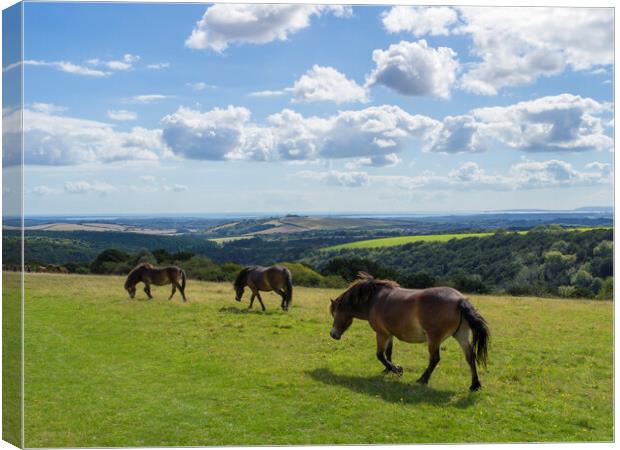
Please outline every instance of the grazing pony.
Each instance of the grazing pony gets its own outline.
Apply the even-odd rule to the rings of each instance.
[[[338,341],[351,324],[354,318],[367,320],[376,333],[377,349],[376,356],[385,367],[384,373],[392,372],[402,376],[403,368],[392,363],[392,347],[393,337],[408,343],[428,343],[429,365],[417,382],[427,384],[433,371],[440,359],[440,343],[452,336],[459,342],[471,371],[471,391],[477,390],[481,387],[476,368],[476,362],[486,365],[488,343],[490,335],[486,321],[460,292],[448,287],[440,287],[424,289],[403,289],[394,281],[377,279],[361,271],[357,279],[335,300],[331,300],[330,311],[334,319],[330,336]],[[473,336],[471,344],[469,338],[470,330]]]
[[[263,311],[266,311],[261,297],[259,291],[275,291],[282,297],[281,308],[286,311],[292,301],[293,286],[292,285],[292,275],[288,268],[279,265],[269,266],[270,267],[254,266],[245,267],[241,270],[234,282],[234,287],[236,294],[236,300],[241,301],[244,291],[245,286],[248,286],[252,292],[249,308],[248,309],[252,308],[255,297],[259,300]]]
[[[134,299],[136,291],[136,284],[143,282],[145,286],[144,291],[147,295],[149,299],[153,298],[150,291],[150,285],[163,286],[163,285],[172,284],[172,291],[168,300],[170,300],[178,288],[183,298],[183,301],[187,301],[184,291],[186,283],[186,276],[184,271],[180,268],[176,266],[169,266],[161,268],[157,268],[148,263],[141,263],[128,274],[124,287],[128,291],[130,298]]]

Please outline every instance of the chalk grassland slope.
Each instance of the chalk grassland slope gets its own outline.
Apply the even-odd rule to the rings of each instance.
[[[447,242],[453,239],[461,239],[475,237],[485,237],[493,235],[495,232],[482,232],[480,233],[464,233],[442,234],[424,235],[402,236],[364,240],[342,244],[325,248],[324,250],[355,249],[356,248],[374,248],[398,246],[416,242]],[[567,231],[587,231],[601,229],[611,229],[611,227],[578,227],[567,229]],[[529,231],[518,231],[517,234],[527,234]]]
[[[338,290],[296,288],[291,310],[287,314],[278,309],[279,300],[273,294],[264,294],[267,312],[247,311],[247,294],[242,304],[234,302],[231,284],[188,282],[188,304],[167,300],[168,288],[154,288],[155,301],[146,301],[142,291],[137,301],[128,301],[121,277],[27,274],[25,313],[25,426],[27,447],[70,447],[276,444],[581,441],[609,441],[613,438],[612,393],[612,304],[608,302],[569,301],[480,296],[471,299],[488,321],[493,333],[488,370],[481,370],[482,392],[468,394],[469,371],[455,340],[443,343],[441,361],[427,388],[414,383],[426,365],[427,355],[424,345],[395,344],[394,360],[406,369],[403,378],[383,374],[375,356],[375,337],[366,323],[356,321],[340,342],[330,340],[329,298],[338,295]]]

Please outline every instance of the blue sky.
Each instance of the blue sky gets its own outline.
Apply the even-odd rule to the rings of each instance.
[[[611,9],[531,9],[361,6],[141,4],[80,3],[25,3],[24,83],[25,87],[26,214],[307,211],[440,211],[527,208],[566,208],[612,204],[613,181],[613,13]]]

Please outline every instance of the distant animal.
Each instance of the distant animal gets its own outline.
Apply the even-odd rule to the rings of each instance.
[[[124,287],[128,291],[130,298],[134,299],[136,292],[136,285],[141,282],[145,284],[144,291],[150,300],[152,297],[150,289],[151,284],[158,286],[172,284],[172,291],[168,299],[172,298],[178,288],[183,298],[183,301],[187,301],[184,291],[186,284],[186,274],[182,269],[176,266],[170,266],[158,268],[148,263],[142,263],[135,267],[128,275]]]
[[[48,271],[48,269],[46,267],[42,266],[38,266],[36,271],[39,273],[47,273]]]
[[[376,333],[377,348],[376,356],[385,367],[384,373],[394,372],[401,377],[403,369],[392,362],[393,337],[408,343],[427,343],[430,363],[417,382],[426,385],[440,359],[440,344],[449,337],[453,337],[459,342],[471,371],[471,391],[476,391],[481,387],[475,363],[486,365],[488,344],[490,336],[489,328],[485,320],[468,300],[457,290],[447,287],[438,287],[418,290],[401,288],[395,281],[377,279],[366,273],[360,272],[356,280],[335,300],[331,300],[330,311],[334,320],[330,336],[338,341],[355,318],[367,321]],[[472,331],[472,343],[468,340]]]
[[[266,309],[260,295],[259,291],[274,291],[282,297],[281,308],[286,311],[289,307],[292,301],[293,288],[292,283],[292,276],[290,270],[284,266],[276,265],[267,267],[257,266],[252,266],[246,267],[240,271],[234,282],[234,287],[236,294],[235,300],[240,302],[244,293],[244,289],[247,285],[252,293],[248,309],[251,309],[255,298],[258,298],[263,311]]]

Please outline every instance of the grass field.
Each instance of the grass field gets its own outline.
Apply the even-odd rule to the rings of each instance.
[[[455,239],[461,239],[475,237],[484,237],[493,235],[495,232],[483,232],[479,233],[464,233],[444,234],[424,235],[402,236],[391,237],[357,241],[338,245],[325,248],[324,250],[354,249],[357,248],[374,248],[398,246],[416,242],[446,242]],[[574,227],[566,230],[569,231],[586,231],[596,229],[609,229],[609,227]],[[517,234],[527,234],[529,231],[518,231]]]
[[[380,374],[382,367],[375,357],[374,334],[365,322],[356,321],[340,342],[330,339],[331,318],[326,307],[336,290],[296,288],[290,312],[280,312],[276,295],[264,295],[268,312],[247,311],[247,297],[241,304],[234,301],[231,285],[188,280],[188,303],[167,300],[168,288],[154,288],[155,301],[146,301],[142,291],[137,301],[128,300],[120,277],[27,274],[25,314],[25,447],[72,447],[273,444],[583,441],[610,441],[613,437],[612,397],[613,325],[612,302],[473,296],[472,301],[489,322],[492,334],[489,368],[480,372],[483,390],[469,394],[469,370],[454,339],[443,343],[442,359],[427,388],[414,383],[427,364],[426,347],[395,342],[394,360],[406,369],[403,378]]]

